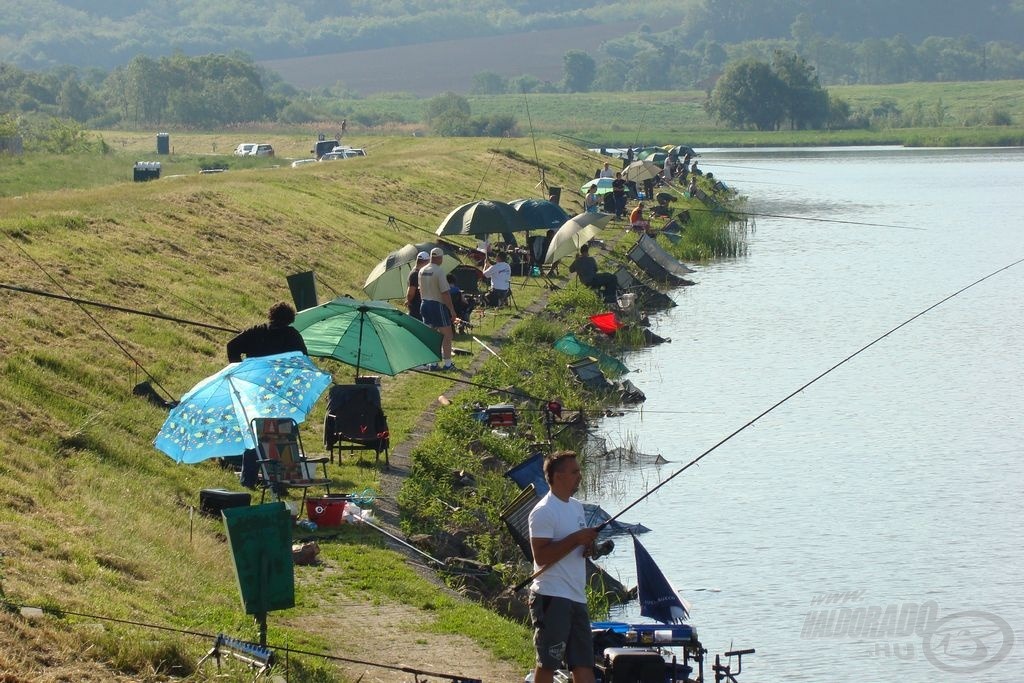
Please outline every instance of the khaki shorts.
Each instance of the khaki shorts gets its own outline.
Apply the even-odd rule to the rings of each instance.
[[[534,640],[537,666],[547,669],[556,670],[567,666],[570,670],[577,667],[593,668],[595,660],[590,620],[586,605],[564,598],[540,595],[531,593],[529,604],[532,624],[534,628]]]

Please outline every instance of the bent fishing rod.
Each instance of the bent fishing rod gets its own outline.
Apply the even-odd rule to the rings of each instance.
[[[726,436],[656,485],[644,493],[617,513],[595,527],[600,530],[609,525],[671,481],[698,463],[713,452],[809,387],[865,351],[934,309],[964,292],[1006,270],[1024,262],[1023,257],[986,275],[965,286],[919,312],[877,337],[799,387]],[[571,550],[557,560],[543,566],[526,579],[513,587],[516,592],[521,590],[568,554]]]

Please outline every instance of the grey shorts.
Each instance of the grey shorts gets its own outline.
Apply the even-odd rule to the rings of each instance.
[[[570,670],[577,667],[593,667],[595,661],[591,628],[587,606],[564,598],[532,594],[529,602],[530,606],[531,622],[534,628],[534,641],[537,665],[542,668],[556,670],[567,666]]]

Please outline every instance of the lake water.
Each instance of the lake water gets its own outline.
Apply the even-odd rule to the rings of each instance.
[[[1024,262],[997,274],[920,316],[817,381],[720,446],[621,518],[651,528],[640,540],[692,607],[691,621],[710,653],[706,678],[715,652],[754,647],[758,653],[744,660],[741,681],[1024,681],[1024,332]],[[700,165],[739,190],[757,217],[747,257],[698,266],[695,286],[672,291],[679,307],[652,317],[652,329],[673,342],[629,355],[630,379],[648,395],[642,410],[600,423],[609,447],[627,445],[666,457],[669,465],[610,465],[579,495],[615,514],[666,477],[844,358],[953,293],[1024,256],[1024,149],[919,150],[892,148],[704,150]],[[629,585],[636,583],[632,549],[627,536],[601,564]],[[613,617],[635,618],[636,603]]]

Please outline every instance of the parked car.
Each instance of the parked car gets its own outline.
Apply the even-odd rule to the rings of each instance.
[[[345,152],[341,151],[337,152],[334,151],[323,154],[320,158],[319,161],[323,162],[324,161],[343,160],[351,157]]]
[[[251,155],[256,156],[274,156],[274,151],[272,145],[264,143],[261,143],[256,145],[254,150],[251,153]]]
[[[336,146],[331,151],[336,153],[340,152],[345,154],[347,159],[348,158],[359,156],[366,156],[365,150],[361,148],[354,148],[347,146]]]
[[[296,160],[291,163],[291,167],[296,168],[310,163],[314,163],[318,160],[310,158],[305,159],[300,159]]]
[[[233,153],[236,156],[245,156],[252,155],[257,147],[257,143],[240,143],[235,149]]]

